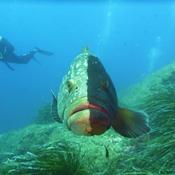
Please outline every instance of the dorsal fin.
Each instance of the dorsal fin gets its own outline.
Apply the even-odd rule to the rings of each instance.
[[[57,99],[52,89],[51,90],[52,96],[53,98],[51,106],[51,114],[54,120],[55,120],[60,123],[62,123],[62,121],[58,114],[57,105]]]
[[[83,49],[82,47],[82,53],[89,54],[89,48],[88,47],[84,47]]]

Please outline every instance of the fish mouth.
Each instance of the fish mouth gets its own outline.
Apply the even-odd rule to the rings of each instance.
[[[105,108],[97,104],[87,103],[89,102],[82,104],[77,107],[71,111],[67,119],[67,124],[68,128],[74,132],[75,134],[82,135],[99,135],[105,132],[110,126],[111,125],[110,114]]]
[[[109,115],[111,114],[107,111],[109,110],[107,110],[103,107],[97,104],[87,103],[83,104],[82,104],[77,107],[70,113],[69,117],[70,117],[74,114],[81,111],[89,109],[87,110],[92,110],[90,109],[95,110],[96,110],[103,113],[107,115]]]

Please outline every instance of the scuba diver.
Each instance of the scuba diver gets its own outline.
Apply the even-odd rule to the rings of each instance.
[[[37,61],[35,57],[34,57],[36,53],[39,53],[44,55],[49,56],[53,55],[53,53],[48,51],[42,50],[36,47],[34,49],[27,53],[22,55],[18,55],[14,53],[15,49],[13,45],[5,38],[1,36],[0,37],[0,61],[4,62],[8,67],[9,69],[14,70],[9,64],[10,63],[23,64],[27,64],[30,60],[34,59],[33,60]]]

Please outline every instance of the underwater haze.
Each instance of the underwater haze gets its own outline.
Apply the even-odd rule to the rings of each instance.
[[[97,1],[34,1],[30,2],[14,1],[0,1],[0,35],[4,37],[13,44],[18,54],[23,54],[36,47],[53,52],[53,56],[48,57],[38,54],[36,55],[37,63],[33,60],[27,64],[22,65],[14,64],[10,64],[16,71],[11,70],[2,62],[0,62],[0,133],[2,133],[25,126],[35,120],[39,107],[51,101],[51,97],[50,88],[57,92],[62,79],[74,57],[81,52],[82,48],[88,47],[91,53],[99,57],[113,81],[118,91],[119,91],[137,82],[147,75],[164,66],[172,62],[175,58],[175,34],[175,2],[171,1],[143,1],[139,3],[136,1],[122,1],[108,0],[99,2]]]

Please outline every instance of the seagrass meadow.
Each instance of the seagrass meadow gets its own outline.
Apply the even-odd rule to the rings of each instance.
[[[175,63],[173,63],[150,75],[137,84],[119,93],[119,101],[121,106],[126,106],[132,109],[143,111],[147,114],[151,131],[145,135],[135,139],[128,139],[120,136],[112,130],[107,131],[106,133],[100,136],[87,137],[75,135],[62,126],[61,124],[51,121],[46,117],[49,109],[47,105],[40,109],[39,116],[37,122],[25,128],[9,133],[0,136],[0,174],[3,175],[126,175],[124,174],[141,175],[162,175],[175,174],[175,116]]]

